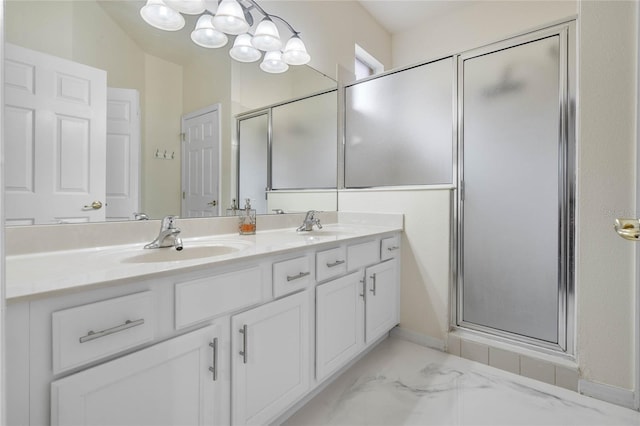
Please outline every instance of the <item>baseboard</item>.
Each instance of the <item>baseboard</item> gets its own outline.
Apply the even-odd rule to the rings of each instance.
[[[427,336],[398,326],[391,330],[391,335],[426,347],[442,351],[445,351],[445,341],[428,336]]]
[[[634,391],[609,385],[599,383],[583,379],[579,379],[578,389],[579,393],[588,396],[628,408],[634,409],[635,401]]]

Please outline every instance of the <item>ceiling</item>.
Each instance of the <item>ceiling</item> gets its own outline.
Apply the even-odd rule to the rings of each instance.
[[[448,0],[359,0],[362,5],[389,33],[394,34],[402,32],[412,28],[418,25],[426,19],[430,19],[447,14],[456,9],[467,6],[474,1]]]

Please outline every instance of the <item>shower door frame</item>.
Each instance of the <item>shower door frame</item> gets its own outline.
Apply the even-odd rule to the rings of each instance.
[[[575,130],[576,106],[576,39],[575,20],[567,22],[512,38],[463,53],[457,57],[457,141],[458,163],[457,190],[453,198],[453,211],[455,216],[452,226],[452,292],[452,327],[488,336],[494,339],[551,353],[573,356],[575,352],[575,228],[576,144]],[[560,74],[559,106],[560,116],[558,133],[559,139],[559,190],[558,216],[559,220],[558,287],[558,344],[549,342],[490,327],[463,321],[463,293],[464,271],[463,267],[464,231],[464,130],[463,126],[464,86],[464,61],[473,58],[554,36],[559,36],[560,52],[559,62]]]

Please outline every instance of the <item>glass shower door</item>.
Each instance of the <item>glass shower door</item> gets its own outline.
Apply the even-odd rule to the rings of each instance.
[[[460,227],[458,324],[469,328],[536,343],[543,346],[565,348],[567,247],[565,233],[568,223],[567,206],[568,180],[567,145],[564,134],[566,56],[561,53],[566,46],[560,33],[500,48],[461,56],[459,64],[461,115]]]

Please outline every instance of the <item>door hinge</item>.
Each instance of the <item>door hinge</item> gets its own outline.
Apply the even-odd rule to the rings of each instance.
[[[465,197],[465,186],[464,181],[461,181],[460,184],[460,197],[461,201],[464,201]]]
[[[186,140],[186,134],[187,133],[184,132],[180,133],[182,143],[183,142],[187,141]]]
[[[183,200],[186,199],[186,192],[184,191],[182,191],[182,198]]]

